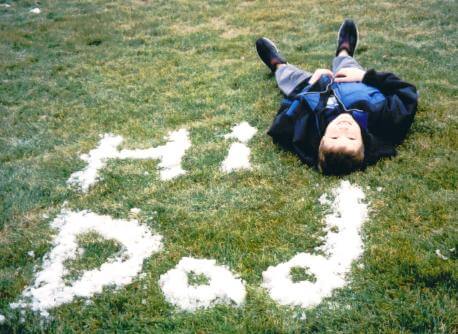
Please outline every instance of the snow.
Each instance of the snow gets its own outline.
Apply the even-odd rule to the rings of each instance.
[[[245,144],[239,143],[232,143],[227,156],[222,163],[221,170],[227,173],[237,170],[243,170],[241,169],[250,170],[251,166],[249,159],[250,154],[250,150]]]
[[[232,302],[239,306],[243,304],[246,296],[246,292],[243,281],[232,273],[224,266],[217,265],[215,260],[205,259],[197,259],[189,257],[183,257],[175,268],[160,276],[159,284],[164,294],[167,301],[186,311],[194,311],[199,308],[207,308],[216,304],[229,304]],[[191,272],[197,275],[205,275],[208,279],[208,284],[197,285],[190,285],[188,281],[188,276]]]
[[[4,315],[0,314],[0,324],[3,324],[4,323],[6,319]]]
[[[100,170],[105,167],[108,159],[159,159],[160,176],[161,180],[169,180],[186,173],[181,166],[181,161],[186,151],[191,145],[189,138],[189,132],[185,129],[181,129],[169,133],[165,139],[169,141],[165,145],[143,149],[134,149],[132,150],[124,149],[120,151],[117,149],[124,139],[120,136],[116,136],[112,134],[104,134],[97,147],[87,154],[83,154],[80,158],[86,162],[87,166],[83,170],[72,173],[67,183],[79,187],[83,192],[87,192],[91,186],[97,182]]]
[[[325,193],[321,195],[318,200],[321,205],[330,205],[331,203],[331,202],[328,197],[326,193]]]
[[[257,133],[257,129],[249,125],[249,123],[245,121],[237,125],[232,128],[232,132],[226,135],[225,136],[226,139],[236,139],[242,143],[246,143]]]
[[[251,165],[249,159],[251,150],[245,144],[256,134],[257,130],[256,128],[252,127],[246,122],[242,122],[232,128],[232,132],[224,136],[227,139],[235,139],[239,141],[231,144],[228,154],[224,161],[222,162],[221,169],[224,172],[229,173],[233,171],[240,170],[251,170]]]
[[[33,284],[24,290],[18,302],[10,304],[10,307],[23,309],[28,307],[35,311],[40,312],[42,316],[48,316],[48,310],[63,304],[71,302],[77,297],[89,298],[97,293],[101,293],[105,286],[121,287],[132,282],[133,278],[142,270],[143,260],[162,249],[162,237],[157,234],[152,235],[147,226],[139,224],[137,220],[122,220],[100,215],[87,211],[74,212],[67,210],[63,210],[60,215],[55,218],[51,224],[58,232],[53,241],[53,249],[45,256],[41,271],[36,274]],[[85,271],[79,279],[69,283],[64,282],[64,277],[68,272],[64,265],[65,261],[75,259],[83,253],[78,248],[77,236],[89,232],[96,232],[106,239],[114,239],[122,245],[122,250],[98,268]]]
[[[141,209],[137,208],[131,208],[130,211],[132,214],[137,215],[141,212]]]
[[[444,260],[448,260],[448,257],[447,257],[441,253],[442,252],[438,249],[436,249],[435,253],[440,259]]]
[[[32,9],[31,8],[30,13],[36,14],[40,14],[41,12],[40,8],[37,7]]]
[[[308,308],[319,304],[323,298],[330,296],[334,289],[342,287],[346,284],[345,275],[350,271],[352,262],[358,258],[363,252],[363,245],[360,233],[361,226],[367,219],[368,212],[367,205],[363,203],[365,196],[362,190],[346,181],[342,181],[339,187],[333,191],[334,199],[331,206],[332,212],[325,217],[327,234],[322,250],[326,256],[303,253],[299,253],[287,262],[274,266],[270,266],[263,274],[263,281],[262,286],[267,289],[271,297],[280,304],[298,306]],[[290,273],[293,267],[304,268],[315,276],[316,282],[306,281],[293,282]],[[320,202],[327,203],[327,197],[321,197]]]
[[[191,143],[189,139],[189,132],[185,129],[180,129],[180,130],[172,132],[165,138],[169,141],[165,145],[148,149],[126,150],[122,150],[119,154],[119,159],[160,159],[161,161],[159,164],[161,180],[169,180],[186,173],[181,167],[181,161],[187,149],[191,148]]]
[[[28,251],[27,254],[29,257],[35,257],[35,254],[33,250],[32,251]]]
[[[117,136],[110,134],[104,134],[97,147],[86,154],[81,155],[80,158],[86,162],[88,162],[86,168],[81,171],[73,172],[67,182],[69,184],[80,186],[83,192],[87,192],[90,186],[92,186],[97,180],[99,170],[105,167],[107,160],[111,158],[116,158],[118,153],[117,146],[120,145],[123,140],[122,136]]]

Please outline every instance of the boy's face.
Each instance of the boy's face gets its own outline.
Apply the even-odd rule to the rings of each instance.
[[[328,151],[339,152],[344,152],[356,155],[363,154],[363,144],[361,130],[358,124],[350,114],[341,114],[328,124],[324,135],[321,141],[321,145],[325,147]]]

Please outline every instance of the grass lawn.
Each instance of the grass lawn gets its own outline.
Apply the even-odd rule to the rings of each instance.
[[[346,333],[377,332],[452,333],[457,331],[458,161],[458,58],[458,3],[454,1],[293,1],[176,1],[150,0],[112,1],[40,0],[41,14],[30,13],[36,2],[0,0],[0,277],[0,314],[6,318],[0,325],[0,333],[128,332],[133,333],[295,333]],[[325,177],[299,163],[297,158],[276,148],[266,133],[281,98],[274,81],[255,53],[254,40],[264,35],[274,40],[290,62],[309,70],[330,66],[338,27],[346,16],[357,20],[361,38],[356,57],[364,67],[393,72],[416,85],[421,95],[418,113],[407,140],[399,147],[398,156],[344,178],[364,189],[370,209],[369,219],[363,227],[364,253],[351,270],[348,284],[314,308],[306,309],[278,305],[261,286],[263,272],[269,267],[286,261],[299,252],[312,252],[320,243],[325,212],[317,198],[339,185],[339,178]],[[55,234],[49,224],[65,206],[73,210],[87,210],[121,219],[131,218],[131,208],[140,208],[139,221],[163,236],[164,250],[144,260],[142,276],[117,291],[109,287],[86,302],[80,298],[51,310],[47,321],[31,311],[21,312],[9,307],[33,281]],[[242,307],[220,305],[195,312],[182,312],[165,300],[158,283],[160,277],[185,257],[214,259],[244,279],[248,294]],[[159,180],[156,160],[112,160],[101,172],[102,179],[85,194],[67,186],[69,176],[86,165],[79,157],[97,146],[101,134],[111,133],[124,136],[123,148],[145,148],[164,144],[164,135],[180,128],[188,128],[192,145],[181,162],[187,174],[170,181]],[[250,142],[252,170],[226,174],[219,169],[232,141],[223,139],[232,126],[245,120],[259,130]],[[86,269],[97,268],[121,246],[94,233],[82,236],[78,242],[87,252],[70,264],[69,281]],[[437,256],[438,249],[447,259]]]

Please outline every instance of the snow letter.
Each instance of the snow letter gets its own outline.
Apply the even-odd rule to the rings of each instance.
[[[246,293],[243,281],[232,274],[227,267],[216,265],[215,260],[198,259],[186,257],[181,259],[177,266],[161,276],[159,283],[167,301],[186,311],[193,311],[199,308],[207,308],[215,304],[227,304],[234,303],[238,306],[242,304],[245,299]],[[207,279],[207,283],[195,285],[189,283],[188,274],[202,275]]]
[[[132,282],[133,278],[142,270],[143,260],[162,249],[162,236],[151,233],[147,226],[139,224],[137,220],[127,220],[113,219],[108,216],[102,216],[86,211],[75,212],[63,210],[63,212],[50,224],[59,231],[53,241],[54,248],[44,257],[44,262],[41,271],[37,273],[34,283],[23,291],[20,302],[9,304],[13,308],[21,308],[30,307],[33,311],[38,311],[45,316],[49,315],[47,310],[72,301],[76,297],[88,298],[97,293],[101,293],[105,286],[112,286],[119,288]],[[98,268],[83,272],[82,276],[68,285],[63,278],[68,272],[64,264],[67,260],[76,259],[83,250],[78,248],[77,236],[89,232],[95,232],[107,239],[112,239],[120,243],[122,247],[121,251],[110,258]]]
[[[130,150],[126,149],[118,151],[118,147],[123,141],[123,137],[110,134],[104,135],[96,148],[92,150],[87,154],[82,154],[81,159],[87,162],[87,166],[83,170],[72,173],[66,183],[78,186],[83,192],[87,192],[91,186],[97,182],[99,172],[106,164],[109,159],[159,159],[160,176],[161,180],[169,180],[186,173],[181,167],[181,161],[186,151],[191,145],[189,138],[189,132],[185,129],[182,129],[169,133],[166,138],[168,141],[165,145],[146,149],[138,149]]]
[[[240,142],[232,143],[227,156],[223,162],[221,168],[222,171],[229,173],[236,170],[240,170],[244,169],[249,170],[251,169],[251,165],[249,159],[250,154],[250,150],[245,144],[256,134],[257,130],[256,128],[252,127],[246,122],[243,122],[238,125],[233,127],[231,133],[224,136],[227,139],[236,139]]]
[[[343,181],[339,187],[333,191],[335,198],[331,207],[333,212],[326,216],[326,227],[328,233],[322,250],[330,256],[313,255],[306,253],[299,253],[289,261],[267,269],[263,274],[263,282],[262,286],[268,290],[270,295],[274,300],[283,305],[289,305],[300,306],[305,308],[314,306],[320,303],[322,299],[331,295],[333,289],[342,287],[346,284],[345,276],[350,270],[352,261],[358,258],[363,253],[363,244],[359,233],[362,225],[367,220],[367,205],[361,202],[365,196],[361,189],[353,186],[347,181]],[[290,270],[294,268],[301,268],[312,273],[317,279],[313,282],[306,280],[293,282]],[[323,204],[329,202],[323,195],[319,200]]]

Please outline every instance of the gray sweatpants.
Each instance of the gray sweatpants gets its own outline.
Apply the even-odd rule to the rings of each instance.
[[[287,64],[277,69],[275,73],[275,77],[279,88],[284,95],[288,96],[302,83],[307,80],[312,76],[312,73],[302,70],[290,64]],[[332,66],[332,71],[335,75],[338,71],[343,68],[356,68],[363,69],[359,63],[351,56],[338,56],[333,59]]]

